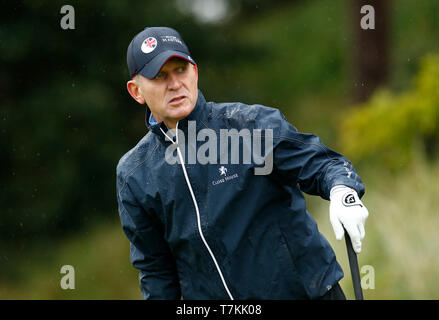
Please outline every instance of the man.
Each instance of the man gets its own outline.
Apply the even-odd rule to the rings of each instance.
[[[355,249],[359,254],[365,233],[364,226],[368,213],[360,199],[364,192],[364,186],[349,161],[339,154],[324,146],[315,135],[299,133],[277,109],[256,105],[251,106],[240,103],[221,103],[207,102],[198,88],[198,68],[182,38],[175,30],[164,27],[145,28],[132,39],[127,52],[127,61],[131,79],[127,83],[128,92],[139,104],[146,104],[146,123],[149,131],[136,146],[121,158],[117,167],[117,196],[123,229],[130,242],[131,261],[138,270],[143,299],[277,299],[345,299],[344,295],[338,283],[343,273],[328,242],[319,232],[315,221],[307,212],[302,191],[330,200],[330,219],[338,240],[343,237],[345,227],[351,237]],[[261,168],[261,161],[244,162],[240,154],[234,161],[225,162],[222,155],[231,149],[231,157],[236,156],[236,148],[226,146],[217,153],[215,132],[221,138],[224,132],[245,132],[258,133],[250,138],[261,138],[265,146],[263,160],[273,162],[266,170],[256,175],[256,170]],[[210,142],[208,162],[200,160],[202,145],[208,135]],[[244,136],[239,136],[239,151],[249,147]],[[198,138],[185,139],[195,132]],[[176,161],[169,161],[176,154]]]

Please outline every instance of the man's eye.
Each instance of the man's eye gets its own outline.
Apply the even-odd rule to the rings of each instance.
[[[154,79],[160,80],[165,78],[165,74],[162,72],[158,74],[157,74]]]
[[[180,72],[184,72],[186,69],[186,67],[185,66],[182,66],[177,69],[179,73]]]

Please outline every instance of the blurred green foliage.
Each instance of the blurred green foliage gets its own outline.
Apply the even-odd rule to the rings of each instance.
[[[2,204],[2,212],[0,224],[0,241],[5,242],[23,242],[27,243],[47,237],[60,236],[71,233],[92,222],[118,219],[115,191],[115,169],[119,158],[134,145],[146,131],[144,124],[144,106],[136,105],[126,91],[125,84],[128,79],[128,71],[126,65],[126,49],[133,36],[149,25],[168,25],[180,31],[190,46],[194,56],[201,62],[210,52],[223,53],[217,33],[212,31],[213,27],[208,26],[201,28],[191,19],[178,12],[173,1],[124,2],[107,0],[98,2],[74,1],[69,2],[75,9],[75,30],[63,30],[60,26],[62,1],[13,1],[3,4],[0,13],[2,24],[0,30],[1,57],[0,84],[2,91],[0,98],[1,108],[1,185],[0,200]]]
[[[8,263],[19,262],[15,264],[15,275],[1,281],[0,290],[0,299],[141,299],[141,295],[138,280],[138,273],[132,266],[129,260],[129,244],[118,223],[102,223],[97,226],[85,227],[82,233],[62,238],[55,242],[45,241],[40,241],[24,256],[13,250],[8,255]],[[73,272],[68,275],[74,277],[74,289],[61,289],[60,282],[64,275],[60,272],[63,265],[69,265],[73,267]]]
[[[393,93],[384,89],[376,92],[368,102],[342,114],[339,130],[340,144],[348,156],[355,161],[377,162],[391,169],[396,169],[408,164],[414,158],[414,153],[422,151],[432,153],[438,148],[439,128],[439,54],[429,54],[421,60],[420,69],[414,80],[413,88],[398,94]]]

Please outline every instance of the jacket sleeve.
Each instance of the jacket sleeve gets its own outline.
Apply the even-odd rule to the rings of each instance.
[[[277,127],[274,131],[274,150],[273,154],[274,174],[285,183],[290,185],[298,183],[302,191],[312,195],[319,195],[324,199],[329,200],[330,191],[333,186],[340,185],[345,185],[356,190],[360,198],[366,190],[359,176],[348,159],[324,145],[316,135],[301,133],[287,121],[280,111],[277,111],[277,115],[272,115],[277,123]]]
[[[181,295],[175,260],[163,235],[163,228],[157,218],[138,204],[127,184],[117,183],[117,195],[120,219],[122,224],[123,230],[130,242],[130,260],[134,267],[139,270],[139,275],[140,287],[143,299],[179,300]]]

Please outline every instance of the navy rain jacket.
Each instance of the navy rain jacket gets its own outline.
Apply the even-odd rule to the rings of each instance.
[[[361,198],[364,193],[364,186],[350,163],[346,158],[323,145],[317,136],[298,132],[277,109],[259,105],[248,105],[241,103],[221,103],[207,102],[200,91],[196,106],[187,118],[179,121],[178,128],[188,137],[188,121],[196,121],[196,131],[209,127],[219,134],[219,129],[273,129],[273,171],[268,175],[254,175],[255,164],[220,164],[219,151],[217,164],[186,164],[176,163],[172,165],[165,161],[165,151],[172,142],[163,134],[168,131],[163,122],[149,126],[150,111],[147,107],[146,120],[149,131],[138,144],[121,158],[117,167],[117,197],[122,227],[130,242],[130,256],[133,266],[139,270],[140,288],[144,299],[249,299],[314,299],[322,296],[344,276],[330,245],[318,230],[316,222],[308,213],[302,191],[328,200],[331,188],[336,185],[346,185],[356,190]],[[197,149],[203,143],[197,142]],[[180,151],[187,156],[187,150]]]

